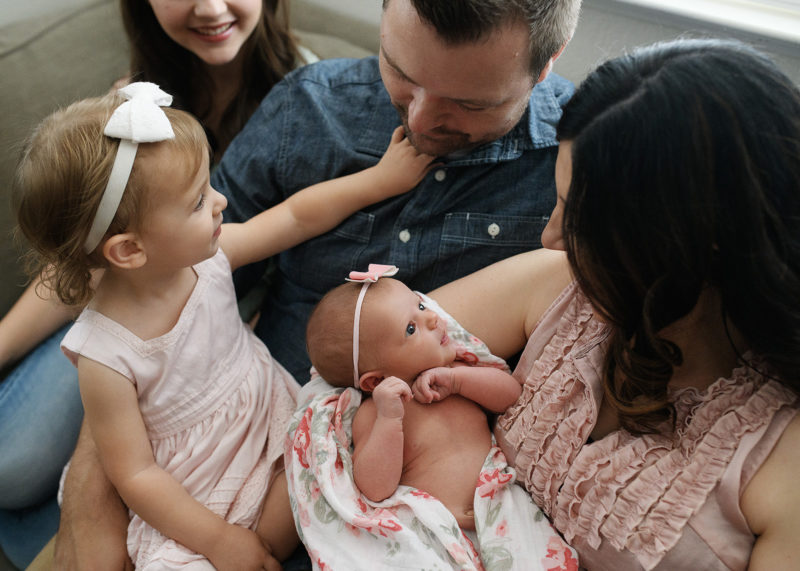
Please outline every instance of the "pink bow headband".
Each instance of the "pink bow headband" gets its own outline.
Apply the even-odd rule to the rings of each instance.
[[[367,272],[351,271],[346,280],[363,284],[357,299],[354,316],[353,333],[353,351],[354,384],[355,388],[359,389],[359,376],[358,372],[359,350],[359,327],[361,310],[366,291],[370,284],[377,282],[379,278],[394,276],[400,269],[392,265],[369,264]]]

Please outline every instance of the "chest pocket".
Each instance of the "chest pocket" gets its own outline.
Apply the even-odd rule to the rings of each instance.
[[[359,267],[358,261],[369,248],[376,216],[363,212],[356,212],[333,230],[321,235],[282,253],[281,268],[293,276],[293,280],[309,290],[324,292],[342,283],[348,272]]]
[[[541,247],[541,234],[550,217],[545,216],[515,216],[472,213],[447,213],[445,217],[438,254],[436,283],[444,283],[473,272],[492,263],[513,255]]]

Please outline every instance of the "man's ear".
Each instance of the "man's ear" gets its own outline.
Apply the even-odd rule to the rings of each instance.
[[[384,378],[380,371],[374,370],[376,371],[369,371],[362,374],[359,380],[359,386],[362,391],[371,393]]]
[[[102,250],[103,254],[110,264],[123,269],[134,269],[143,266],[147,259],[146,253],[139,239],[138,235],[132,232],[116,234],[107,239],[103,245]]]
[[[552,69],[554,63],[563,52],[567,44],[565,43],[550,59],[542,71],[541,71],[536,83],[540,83],[545,79]]]

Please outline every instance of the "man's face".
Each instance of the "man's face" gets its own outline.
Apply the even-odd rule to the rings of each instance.
[[[409,141],[421,152],[442,157],[456,151],[467,150],[497,139],[510,131],[519,121],[526,108],[534,83],[528,69],[528,30],[524,23],[508,24],[476,43],[451,46],[442,42],[433,27],[422,22],[409,0],[391,0],[384,10],[381,25],[380,67],[382,78],[393,104],[398,110]]]

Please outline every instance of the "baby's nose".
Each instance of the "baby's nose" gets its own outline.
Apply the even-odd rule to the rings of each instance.
[[[438,315],[434,312],[430,310],[426,310],[426,323],[430,329],[436,329],[438,326]]]

